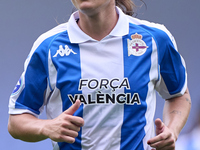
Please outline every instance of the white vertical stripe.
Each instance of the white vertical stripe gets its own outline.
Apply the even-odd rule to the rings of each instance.
[[[82,150],[94,150],[98,149],[111,150],[115,150],[120,149],[121,133],[121,127],[123,120],[123,112],[124,106],[117,104],[97,104],[93,105],[84,105],[83,114],[83,119],[85,120],[85,124],[82,129],[82,145]],[[87,79],[89,80],[94,78],[100,81],[101,79],[105,78],[109,80],[116,78],[121,81],[124,77],[123,58],[123,51],[122,40],[118,37],[114,37],[110,38],[106,37],[101,41],[91,42],[85,43],[80,45],[82,79]],[[92,90],[87,87],[82,89],[82,92],[86,97],[88,93],[92,93],[93,97],[99,91],[102,93],[113,93],[110,88],[108,89],[100,89]],[[116,89],[115,94],[120,93],[124,93],[124,89],[123,88],[119,89]]]
[[[152,47],[151,62],[151,66],[149,74],[150,81],[148,85],[148,90],[146,102],[147,104],[147,109],[145,115],[146,121],[146,125],[144,129],[146,134],[146,135],[143,140],[144,149],[147,150],[151,150],[151,149],[147,144],[146,142],[155,134],[154,131],[154,122],[153,122],[155,111],[156,103],[156,99],[155,84],[156,79],[157,81],[158,75],[158,60],[157,49],[156,44],[153,38],[152,39]]]
[[[57,71],[54,65],[53,64],[51,57],[50,50],[49,53],[48,62],[49,76],[49,80],[50,84],[53,89],[53,91],[50,90],[49,85],[46,92],[46,100],[44,101],[48,101],[46,108],[47,106],[47,118],[50,119],[56,118],[56,117],[60,115],[63,111],[62,108],[63,110],[62,100],[60,90],[56,87],[57,75]]]

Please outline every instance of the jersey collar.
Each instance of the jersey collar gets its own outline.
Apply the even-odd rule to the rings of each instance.
[[[77,19],[79,19],[79,14],[77,10],[76,12],[72,14],[69,20],[68,24],[68,28],[69,38],[72,44],[73,43],[82,43],[88,41],[97,41],[95,40],[83,32],[79,27],[76,22]],[[128,34],[129,30],[129,25],[127,17],[121,10],[120,8],[116,7],[116,10],[119,15],[119,18],[117,23],[113,30],[111,31],[109,35],[112,36],[123,36]]]

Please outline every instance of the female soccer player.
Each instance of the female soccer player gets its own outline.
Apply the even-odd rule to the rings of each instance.
[[[9,108],[9,118],[8,129],[11,135],[15,138],[30,142],[35,142],[50,138],[53,142],[54,150],[71,150],[75,149],[90,150],[149,150],[153,148],[157,150],[174,150],[176,141],[181,130],[185,124],[190,110],[190,96],[187,87],[187,78],[185,64],[183,59],[178,52],[174,38],[166,28],[162,25],[152,23],[131,17],[134,5],[131,0],[72,0],[72,2],[77,9],[77,12],[73,13],[68,22],[60,25],[40,36],[34,44],[32,49],[25,63],[25,68],[18,83],[10,97]],[[154,136],[154,117],[156,101],[156,91],[166,100],[163,115],[163,122],[159,119],[155,119],[156,133]],[[45,106],[48,120],[42,120],[37,118]]]

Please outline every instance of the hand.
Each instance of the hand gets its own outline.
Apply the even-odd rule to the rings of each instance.
[[[80,126],[81,128],[84,124],[84,120],[80,117],[75,116],[71,116],[77,111],[80,106],[80,102],[78,99],[70,108],[65,111],[60,115],[56,118],[52,120],[49,120],[45,125],[43,129],[43,132],[46,136],[54,141],[59,142],[75,143],[75,139],[78,135],[79,130],[80,132]]]
[[[176,140],[174,135],[170,129],[159,119],[159,118],[155,120],[156,130],[156,135],[158,135],[154,137],[147,141],[147,145],[148,143],[152,148],[156,148],[151,150],[175,150],[175,142]]]

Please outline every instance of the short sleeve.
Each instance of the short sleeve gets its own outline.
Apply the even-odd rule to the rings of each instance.
[[[47,70],[47,62],[48,54],[47,49],[45,45],[45,42],[42,42],[37,48],[33,48],[28,57],[25,63],[24,67],[24,71],[21,76],[14,89],[13,92],[10,97],[9,104],[9,114],[16,114],[29,113],[35,115],[33,116],[38,116],[40,113],[44,104],[44,97],[47,86],[47,75],[48,77]]]
[[[158,43],[159,71],[159,75],[160,77],[156,85],[156,89],[161,96],[161,97],[165,99],[169,99],[174,97],[183,95],[185,93],[187,86],[187,76],[185,62],[184,60],[178,51],[177,48],[175,40],[171,34],[170,35],[169,31],[165,32],[163,31],[160,38],[156,41],[160,42]]]

